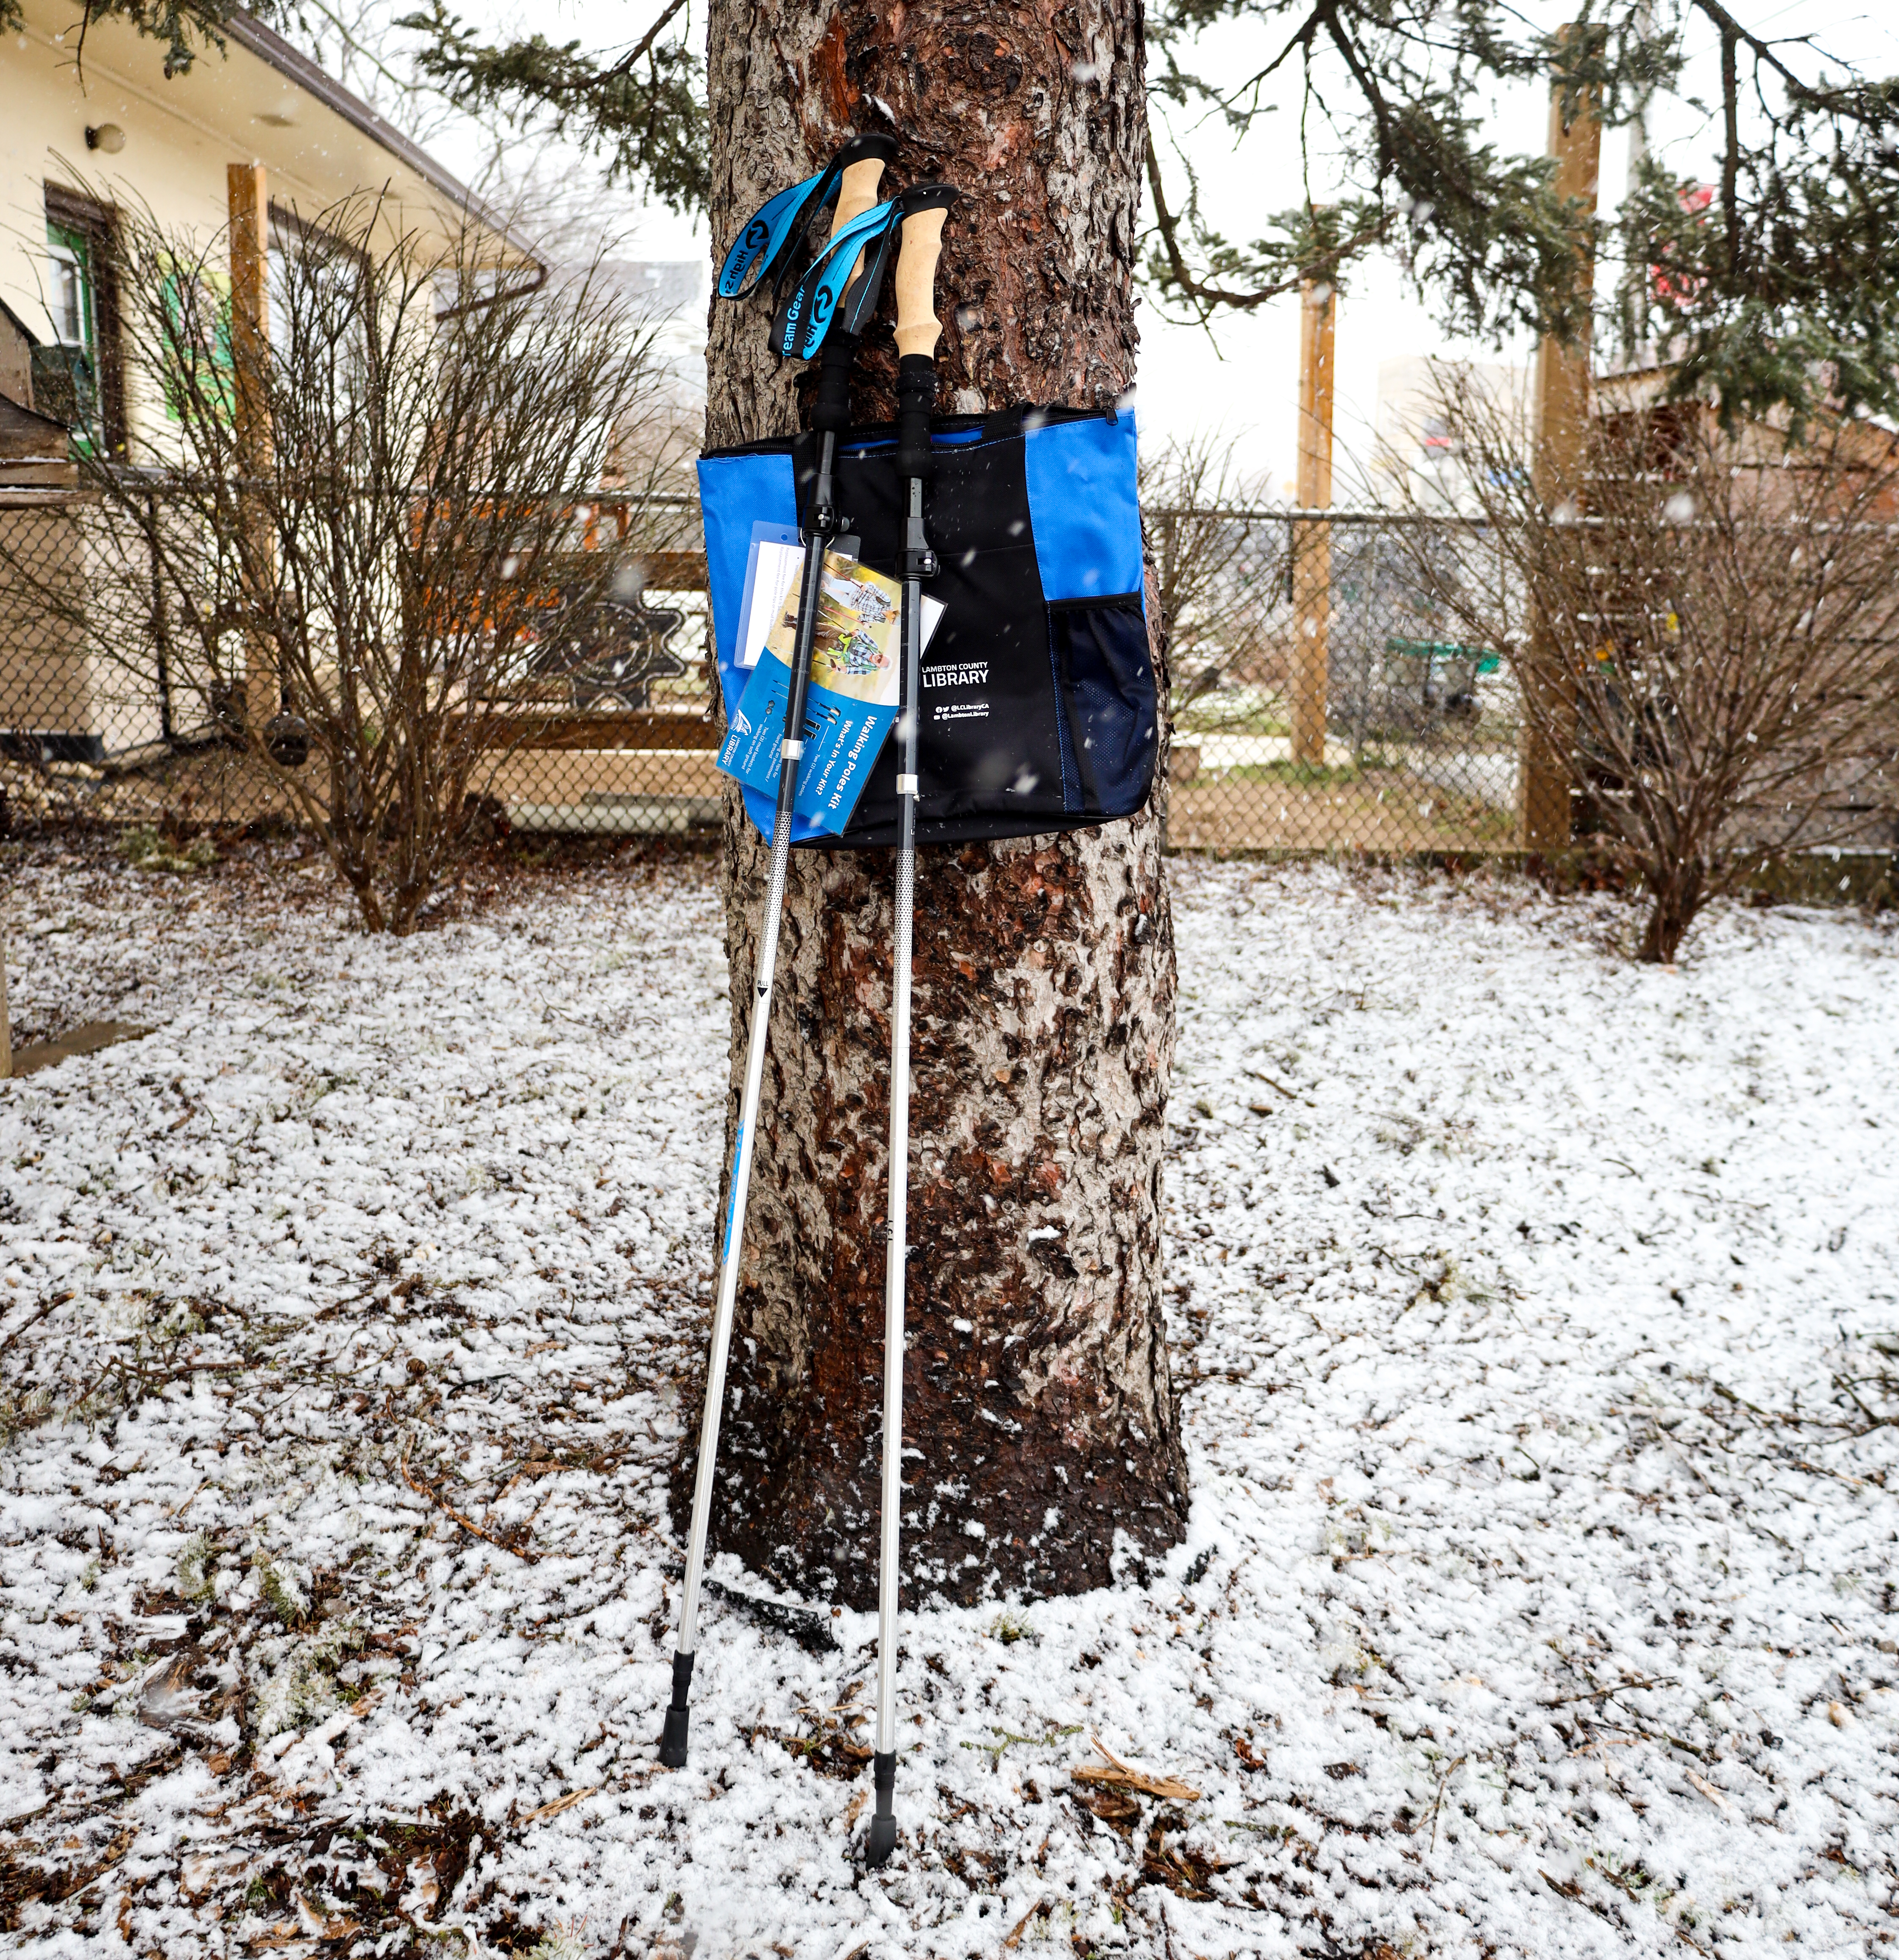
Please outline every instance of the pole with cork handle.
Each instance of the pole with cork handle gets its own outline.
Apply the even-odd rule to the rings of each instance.
[[[923,526],[924,485],[934,473],[929,427],[936,387],[934,355],[941,329],[935,314],[934,283],[945,215],[958,194],[949,186],[930,183],[909,189],[898,199],[903,231],[897,270],[897,465],[907,492],[901,557],[901,663],[897,785],[900,826],[896,868],[885,1301],[886,1324],[878,1592],[878,1682],[873,1776],[875,1803],[865,1855],[871,1867],[886,1863],[895,1847],[895,1666],[899,1589],[910,1020],[922,584],[938,569]]]
[[[793,812],[824,553],[841,525],[833,504],[833,476],[837,437],[848,425],[849,364],[854,342],[845,340],[841,365],[827,354],[811,420],[819,435],[817,479],[805,537],[805,558],[771,845],[769,870],[754,991],[748,1050],[733,1160],[703,1413],[671,1704],[665,1715],[659,1760],[668,1768],[683,1767],[687,1759],[690,1691],[715,1459],[735,1302],[779,933],[793,828]],[[874,208],[882,171],[897,150],[894,139],[871,135],[856,139],[839,157],[843,168],[831,237]]]

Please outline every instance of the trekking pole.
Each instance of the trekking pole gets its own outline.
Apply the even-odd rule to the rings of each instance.
[[[900,829],[896,867],[885,1306],[886,1324],[878,1592],[878,1685],[873,1775],[876,1803],[867,1844],[868,1863],[881,1866],[894,1850],[896,1627],[899,1592],[911,980],[922,581],[937,574],[938,562],[926,539],[922,510],[924,482],[934,473],[929,425],[936,392],[933,354],[941,329],[934,313],[933,285],[945,215],[958,193],[948,185],[930,183],[915,187],[898,199],[903,233],[896,275],[899,475],[908,482],[901,560],[901,663],[897,785]]]
[[[683,1767],[687,1759],[690,1687],[725,1374],[728,1363],[781,919],[793,828],[793,810],[824,552],[839,526],[832,482],[837,434],[849,419],[847,393],[843,419],[820,431],[817,481],[806,536],[802,584],[792,655],[767,887],[754,989],[751,1021],[715,1309],[671,1701],[664,1720],[659,1760],[667,1768]],[[878,180],[896,146],[889,138],[859,138],[859,156],[843,168],[833,237],[875,205]],[[848,381],[848,348],[843,380]]]

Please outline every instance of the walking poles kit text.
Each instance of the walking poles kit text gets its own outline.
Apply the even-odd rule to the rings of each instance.
[[[721,272],[721,296],[769,295],[773,350],[820,363],[810,432],[706,453],[699,469],[715,642],[728,724],[750,679],[739,632],[757,573],[761,535],[798,539],[803,554],[784,704],[776,797],[747,783],[744,803],[772,849],[718,1276],[663,1763],[683,1765],[712,1494],[785,886],[792,848],[896,847],[875,1796],[866,1856],[881,1865],[894,1849],[896,1622],[899,1596],[911,966],[915,847],[1056,832],[1132,814],[1145,804],[1157,752],[1158,708],[1145,623],[1133,418],[1127,411],[1012,407],[985,415],[935,418],[935,269],[952,187],[922,183],[884,202],[876,195],[895,139],[853,138],[824,170],[769,201],[742,230]],[[820,821],[807,813],[825,727],[810,720],[811,672],[827,574],[835,587],[840,558],[899,583],[895,733]],[[850,427],[848,385],[859,333],[871,317],[894,248],[898,418],[894,426]],[[804,265],[805,233],[831,208],[829,240]],[[862,666],[883,657],[865,635]]]

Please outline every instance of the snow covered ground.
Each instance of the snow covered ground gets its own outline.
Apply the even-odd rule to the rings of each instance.
[[[661,1955],[1340,1955],[1875,1954],[1899,1936],[1899,935],[1849,914],[1718,912],[1678,972],[1635,969],[1614,953],[1635,921],[1618,902],[1329,870],[1175,864],[1182,1028],[1171,1184],[1170,1297],[1196,1497],[1190,1542],[1111,1592],[906,1618],[898,1859],[876,1876],[861,1866],[874,1623],[846,1613],[820,1653],[715,1599],[701,1643],[691,1770],[657,1769],[677,1552],[662,1509],[706,1311],[727,1013],[716,891],[690,864],[530,877],[406,946],[365,939],[320,877],[256,866],[183,880],[43,855],[18,867],[9,952],[15,1017],[30,1032],[104,1017],[155,1026],[150,1037],[0,1088],[0,1940],[28,1955],[442,1952]],[[1095,1743],[1195,1794],[1162,1798],[1072,1780]]]

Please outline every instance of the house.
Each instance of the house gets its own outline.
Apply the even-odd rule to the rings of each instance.
[[[1416,501],[1469,513],[1473,508],[1461,441],[1448,418],[1446,392],[1467,389],[1474,399],[1505,416],[1528,417],[1528,370],[1521,367],[1409,355],[1382,360],[1378,369],[1376,419],[1370,483],[1376,501],[1399,508]]]
[[[1804,437],[1791,432],[1791,418],[1785,409],[1724,427],[1717,406],[1703,397],[1671,399],[1668,390],[1678,371],[1665,362],[1614,369],[1596,377],[1594,412],[1605,422],[1639,431],[1650,453],[1648,464],[1658,482],[1678,477],[1697,459],[1717,459],[1732,470],[1754,473],[1764,492],[1758,508],[1762,515],[1785,514],[1803,473],[1831,469],[1846,494],[1863,496],[1869,488],[1875,492],[1857,514],[1862,520],[1899,521],[1899,431],[1869,415],[1840,418],[1824,408],[1816,412]]]
[[[433,256],[472,224],[494,240],[495,258],[539,272],[534,255],[444,167],[274,33],[240,11],[227,19],[223,52],[208,48],[185,72],[167,75],[164,46],[113,14],[84,21],[78,0],[24,0],[24,30],[1,50],[7,114],[0,122],[0,751],[42,764],[84,765],[145,752],[176,739],[163,672],[142,684],[118,667],[110,675],[7,587],[7,550],[69,555],[73,578],[82,577],[83,535],[70,453],[132,463],[163,450],[164,404],[129,390],[112,247],[123,209],[136,209],[166,228],[232,242],[234,306],[263,308],[267,280],[244,282],[241,253],[257,269],[304,249],[319,215],[365,192],[380,197],[378,226]]]

